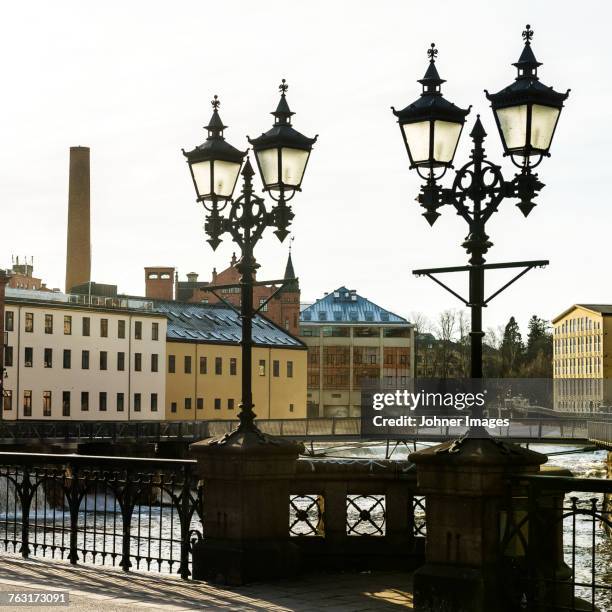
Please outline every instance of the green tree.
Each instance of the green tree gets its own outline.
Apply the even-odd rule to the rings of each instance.
[[[534,315],[530,319],[528,325],[528,334],[523,375],[527,377],[548,378],[552,377],[552,364],[553,340],[549,322]]]
[[[525,349],[521,334],[520,329],[514,317],[512,316],[505,327],[501,347],[502,368],[501,371],[503,377],[509,377],[518,376],[520,369],[523,364]]]

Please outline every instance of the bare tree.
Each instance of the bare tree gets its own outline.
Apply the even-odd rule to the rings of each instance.
[[[436,356],[436,370],[439,377],[444,379],[448,378],[451,368],[451,364],[453,360],[453,349],[452,345],[455,338],[457,326],[457,311],[448,309],[439,314],[436,330],[438,338],[438,349]]]

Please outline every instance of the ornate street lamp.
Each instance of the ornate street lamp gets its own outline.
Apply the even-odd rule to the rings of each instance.
[[[243,185],[239,196],[233,200],[233,193],[243,160],[247,153],[237,149],[225,141],[223,134],[225,128],[218,114],[219,101],[216,95],[213,101],[213,115],[207,128],[209,137],[203,144],[188,152],[183,151],[190,169],[198,201],[202,202],[207,212],[205,230],[214,251],[220,243],[222,235],[228,232],[241,249],[241,257],[236,265],[240,275],[242,335],[241,345],[242,365],[242,395],[237,432],[251,432],[262,438],[263,434],[255,427],[252,394],[252,320],[257,311],[253,307],[253,288],[256,283],[254,279],[258,265],[254,256],[254,248],[266,228],[272,227],[281,243],[285,238],[294,215],[288,202],[301,187],[303,176],[312,147],[317,138],[307,138],[292,127],[290,119],[292,115],[286,100],[287,85],[284,78],[280,86],[281,98],[274,115],[275,121],[273,128],[258,138],[251,139],[265,191],[270,193],[275,203],[268,211],[264,200],[254,193],[252,180],[254,172],[248,156],[242,168]],[[222,215],[227,208],[227,216]]]
[[[398,121],[411,164],[425,181],[417,200],[426,211],[422,214],[432,226],[440,215],[438,210],[445,205],[451,205],[468,224],[469,232],[462,245],[469,255],[469,266],[416,270],[415,275],[427,275],[471,308],[471,378],[482,378],[482,309],[502,291],[532,268],[545,265],[547,261],[514,262],[499,264],[485,264],[485,255],[492,245],[485,230],[486,223],[504,199],[517,199],[519,208],[526,217],[535,205],[533,200],[544,186],[532,171],[548,153],[563,104],[569,93],[562,94],[540,83],[537,73],[540,63],[536,60],[531,47],[533,32],[528,24],[523,34],[524,50],[515,65],[519,73],[513,83],[496,94],[486,94],[491,103],[505,152],[521,170],[509,181],[504,179],[500,167],[487,160],[483,145],[486,134],[478,115],[470,134],[473,144],[469,162],[457,171],[450,188],[442,188],[438,182],[451,166],[467,111],[442,98],[441,85],[444,81],[439,77],[435,64],[437,52],[433,44],[428,51],[429,65],[424,78],[419,81],[424,87],[419,100],[399,111],[393,110]],[[492,268],[520,268],[525,268],[508,283],[485,299],[484,290],[484,270]],[[435,274],[469,271],[469,298],[465,299],[441,282]]]

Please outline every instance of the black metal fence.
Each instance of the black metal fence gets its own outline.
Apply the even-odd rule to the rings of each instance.
[[[508,571],[508,597],[518,609],[530,611],[557,610],[612,610],[612,539],[608,538],[606,531],[612,529],[612,480],[535,475],[518,478],[510,484],[507,511],[502,518],[502,551]]]
[[[12,453],[0,453],[0,541],[6,551],[21,553],[22,557],[37,556],[70,560],[71,564],[84,563],[119,566],[125,570],[142,569],[181,574],[184,579],[190,575],[190,554],[193,541],[202,537],[202,491],[195,473],[196,461],[182,461]]]

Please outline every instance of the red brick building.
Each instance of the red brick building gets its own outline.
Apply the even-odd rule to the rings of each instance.
[[[237,260],[234,254],[228,268],[218,273],[214,268],[210,281],[199,281],[197,273],[187,273],[187,281],[179,281],[174,268],[158,267],[145,267],[146,297],[158,299],[174,300],[182,302],[215,304],[221,301],[209,290],[216,286],[238,284],[240,275],[236,267]],[[289,254],[283,279],[295,279],[290,282],[273,298],[263,308],[260,313],[293,335],[297,335],[299,330],[300,298],[299,282],[295,277],[291,254]],[[254,306],[259,308],[274,292],[277,287],[266,285],[254,287]],[[215,290],[218,294],[236,307],[240,307],[240,287],[232,287]]]

